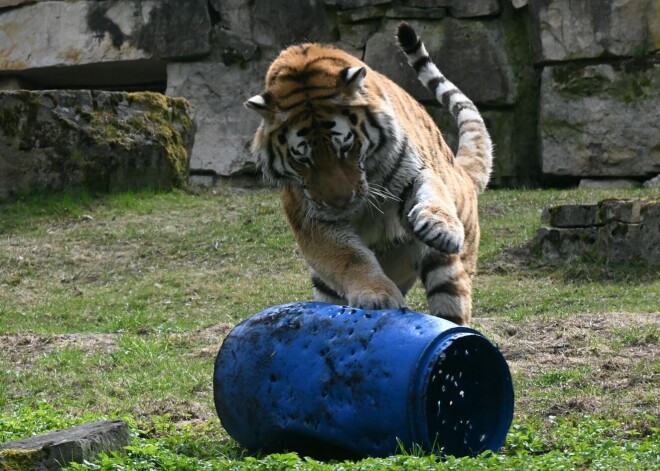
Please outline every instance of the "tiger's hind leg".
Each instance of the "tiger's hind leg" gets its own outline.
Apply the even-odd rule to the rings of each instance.
[[[452,254],[458,254],[462,249],[465,237],[464,228],[457,215],[455,205],[445,185],[437,175],[427,169],[422,172],[418,181],[413,195],[408,201],[406,205],[408,221],[415,236],[427,245],[440,251]]]
[[[472,286],[471,277],[465,268],[459,255],[444,253],[437,250],[430,249],[423,255],[420,271],[420,277],[424,285],[430,313],[460,325],[468,325],[471,319],[472,301]]]

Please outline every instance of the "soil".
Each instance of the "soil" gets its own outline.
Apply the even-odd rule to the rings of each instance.
[[[652,417],[660,418],[660,401],[657,395],[659,380],[657,363],[660,359],[660,312],[649,314],[618,313],[598,314],[583,314],[561,319],[529,319],[518,322],[501,318],[483,318],[475,320],[473,327],[481,331],[498,346],[508,362],[515,381],[517,415],[556,416],[571,413],[597,414],[610,411],[615,416],[633,413],[646,413]],[[560,378],[565,374],[565,379],[548,384],[539,379],[553,374]]]
[[[659,379],[657,364],[660,359],[659,313],[649,314],[614,313],[602,314],[581,314],[566,318],[535,318],[518,321],[496,317],[475,319],[473,327],[481,331],[498,347],[507,360],[514,378],[516,394],[516,415],[555,416],[573,413],[598,414],[646,414],[650,417],[660,417],[660,402],[657,397]],[[22,333],[0,335],[0,350],[15,370],[29,369],[36,358],[66,348],[75,348],[87,351],[112,353],[118,349],[117,334],[79,334],[41,335]],[[233,326],[229,324],[219,324],[205,329],[184,333],[171,334],[170,340],[191,346],[189,355],[215,358],[220,340],[225,337]],[[141,404],[150,410],[141,413],[169,413],[175,422],[179,416],[182,421],[190,419],[190,410],[176,411],[176,404]],[[561,378],[562,373],[567,373],[566,379],[548,383],[540,379],[549,374],[556,374]],[[209,411],[199,411],[192,415],[197,417],[208,416]]]

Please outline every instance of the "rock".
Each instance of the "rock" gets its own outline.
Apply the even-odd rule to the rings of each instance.
[[[254,58],[258,50],[258,46],[254,43],[250,41],[244,40],[218,26],[214,27],[211,41],[213,50],[212,54],[208,57],[207,61],[220,61],[227,65],[236,63],[240,64],[248,61]]]
[[[385,9],[377,6],[368,6],[359,8],[341,11],[337,14],[340,20],[345,23],[355,23],[367,20],[381,18],[385,16]]]
[[[468,1],[464,0],[407,0],[402,7],[395,5],[393,9],[403,8],[426,9],[430,9],[449,8],[450,14],[456,18],[461,18],[487,16],[496,15],[500,13],[500,9],[499,0],[472,0]],[[355,8],[364,6],[391,3],[391,1],[383,0],[374,1],[356,0],[340,1],[342,0],[326,0],[326,4],[340,4],[344,8]],[[422,18],[431,19],[428,16],[420,16],[417,18]]]
[[[236,65],[226,65],[221,62],[177,62],[168,64],[168,95],[186,96],[195,108],[195,121],[197,128],[190,164],[191,174],[198,172],[210,172],[222,176],[230,176],[256,172],[257,164],[250,151],[251,140],[260,122],[258,114],[247,110],[242,104],[249,98],[262,91],[264,78],[268,65],[265,61],[251,61],[243,67]]]
[[[496,15],[500,13],[500,7],[499,0],[471,0],[467,1],[463,0],[454,0],[451,7],[449,9],[452,16],[456,18],[464,18]]]
[[[125,422],[118,420],[91,423],[11,442],[0,444],[0,469],[28,471],[53,471],[61,469],[71,463],[82,463],[86,461],[92,461],[101,453],[108,453],[121,450],[129,444],[130,440],[128,428]]]
[[[493,169],[490,180],[490,186],[506,186],[515,185],[520,183],[518,177],[525,174],[520,168],[531,168],[530,162],[519,162],[519,159],[526,160],[529,156],[526,154],[521,154],[516,150],[517,145],[516,141],[519,139],[522,132],[521,128],[515,126],[515,113],[511,111],[499,110],[482,110],[482,115],[490,134],[494,147],[494,152]]]
[[[660,200],[604,200],[595,205],[577,205],[557,206],[546,208],[543,213],[543,222],[552,226],[539,229],[533,244],[533,252],[548,260],[568,260],[577,258],[595,261],[600,260],[610,264],[630,263],[639,260],[650,266],[660,266],[660,252],[657,247],[660,236]]]
[[[490,186],[505,186],[519,183],[517,178],[521,173],[518,166],[526,164],[518,163],[518,155],[515,149],[516,129],[514,125],[514,115],[511,111],[489,110],[482,110],[482,114],[494,145],[493,173],[491,175]],[[457,128],[454,118],[440,106],[426,106],[427,109],[440,129],[446,142],[454,153],[457,149]]]
[[[410,20],[409,22],[423,39],[430,54],[442,72],[476,103],[481,104],[498,105],[513,104],[516,100],[518,89],[518,81],[514,69],[515,59],[502,44],[506,44],[505,32],[502,24],[474,21],[463,21],[445,17],[442,21],[432,21]],[[367,42],[365,54],[365,62],[377,70],[391,78],[419,100],[432,100],[431,94],[419,83],[415,73],[408,65],[404,54],[397,49],[392,32],[396,30],[397,21],[387,21],[383,32],[374,34]]]
[[[38,1],[46,1],[44,0],[0,0],[0,9],[5,8],[12,7],[20,5],[27,3],[34,3]]]
[[[330,41],[330,29],[327,24],[328,20],[323,6],[320,1],[314,0],[297,1],[294,9],[288,0],[254,0],[252,12],[253,24],[253,39],[258,44],[278,49],[288,46],[294,43],[307,41],[311,39],[318,42]]]
[[[196,57],[210,53],[209,37],[211,25],[205,0],[184,0],[177,2],[162,2],[155,0],[132,1],[79,1],[75,2],[47,1],[30,4],[2,12],[0,16],[0,70],[20,71],[30,69],[131,61]]]
[[[647,254],[641,251],[641,228],[639,224],[629,224],[616,222],[612,222],[600,228],[598,234],[599,237],[596,248],[601,256],[605,259],[606,263],[616,265],[626,263],[630,263],[638,260],[647,258]]]
[[[561,61],[609,56],[631,56],[660,49],[660,35],[658,31],[657,0],[625,0],[604,2],[561,0],[537,0],[530,3],[530,9],[535,35],[536,62]]]
[[[377,22],[363,22],[365,23],[353,24],[348,25],[341,22],[338,27],[340,38],[339,43],[341,47],[349,52],[352,49],[362,49],[366,46],[367,41],[377,30],[379,26]],[[361,59],[363,54],[359,54],[359,58]]]
[[[631,224],[639,224],[641,221],[641,211],[643,204],[643,202],[639,200],[625,200],[614,199],[610,200],[603,200],[598,205],[598,223],[605,224],[613,222]]]
[[[322,0],[327,5],[336,6],[345,9],[350,9],[359,8],[367,6],[384,4],[391,3],[392,0]]]
[[[546,207],[543,212],[541,218],[542,223],[551,225],[556,228],[571,228],[592,226],[598,224],[598,207],[594,205],[562,205],[558,206]]]
[[[22,91],[0,92],[0,198],[35,191],[61,190],[73,187],[83,187],[96,191],[148,188],[168,189],[186,181],[188,168],[188,157],[193,141],[195,129],[191,117],[191,108],[185,99],[169,98],[159,94],[145,92],[139,93],[55,90],[51,91]]]
[[[586,178],[582,178],[579,183],[579,188],[586,189],[625,189],[638,188],[643,185],[638,180],[619,178],[592,179]]]
[[[26,82],[22,79],[18,77],[8,76],[0,76],[0,91],[18,90],[26,88]]]
[[[365,48],[364,62],[374,69],[387,76],[419,100],[423,99],[430,100],[432,95],[418,82],[415,72],[407,65],[407,59],[404,53],[399,50],[395,43],[394,35],[389,32],[394,30],[385,28],[387,32],[377,32],[370,37],[367,42]]]
[[[637,224],[641,222],[641,215],[642,202],[638,200],[629,200],[611,199],[602,201],[596,205],[590,204],[569,204],[545,207],[541,217],[542,223],[549,225],[555,228],[575,228],[595,226],[601,226],[612,222],[632,224]]]
[[[640,252],[645,258],[648,264],[652,266],[660,266],[660,250],[658,250],[658,246],[660,239],[660,199],[645,201],[640,210],[640,225],[639,248]]]
[[[229,34],[244,41],[252,41],[252,33],[253,23],[252,12],[250,4],[244,0],[209,0],[209,3],[220,18],[220,27]]]
[[[408,0],[404,3],[409,6],[419,8],[430,8],[445,7],[449,7],[455,4],[457,0]]]
[[[649,59],[640,58],[634,61],[595,65],[570,65],[546,67],[542,74],[539,132],[541,141],[542,170],[545,174],[590,177],[643,177],[660,173],[660,122],[658,118],[658,105],[657,92],[660,88],[660,65]],[[641,123],[631,127],[630,123]]]
[[[658,174],[658,175],[644,182],[643,185],[644,188],[653,188],[655,189],[660,188],[660,174]]]
[[[512,5],[517,9],[521,8],[527,5],[528,4],[528,0],[511,0]]]
[[[552,261],[568,261],[595,253],[595,248],[598,238],[598,229],[594,227],[586,228],[565,228],[563,229],[543,227],[538,230],[535,238],[533,242],[533,252],[541,258]]]
[[[389,18],[399,18],[403,19],[407,18],[426,19],[443,19],[446,15],[446,9],[442,8],[423,8],[404,6],[397,6],[389,7],[385,14]]]
[[[136,34],[127,42],[134,40],[137,48],[147,51],[151,55],[159,58],[170,59],[189,59],[205,55],[210,52],[209,36],[211,27],[211,23],[206,0],[179,0],[175,2],[169,1],[158,1],[149,11],[146,21],[136,27]],[[105,26],[110,11],[116,5],[112,5],[106,10],[101,8],[97,11],[92,10],[97,17],[101,18]],[[145,2],[138,2],[134,4],[134,12],[140,6],[144,15]],[[99,27],[97,34],[104,30],[104,26]],[[118,3],[130,3],[128,2],[114,2]]]

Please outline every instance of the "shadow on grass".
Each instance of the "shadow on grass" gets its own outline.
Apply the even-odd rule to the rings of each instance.
[[[538,278],[549,276],[563,282],[575,285],[591,283],[624,284],[643,284],[657,281],[660,276],[660,267],[650,266],[645,260],[638,258],[632,258],[624,264],[613,264],[603,257],[586,255],[560,260],[547,260],[534,253],[531,241],[520,245],[505,248],[497,259],[492,261],[486,261],[480,264],[479,273],[509,275],[515,274]]]

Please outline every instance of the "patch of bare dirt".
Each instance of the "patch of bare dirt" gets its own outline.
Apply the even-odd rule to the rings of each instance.
[[[658,338],[660,312],[652,314],[613,313],[605,314],[583,314],[559,319],[538,317],[519,321],[502,318],[480,318],[475,320],[474,327],[482,332],[501,349],[513,373],[516,393],[516,414],[523,416],[555,416],[575,413],[611,415],[624,421],[641,414],[657,418],[649,427],[655,427],[660,414],[659,385],[660,342]],[[69,347],[96,353],[112,353],[119,349],[118,334],[77,334],[43,335],[26,333],[0,335],[0,353],[9,369],[24,370],[30,368],[37,358]],[[201,419],[214,415],[206,401],[193,396],[187,400],[175,398],[141,401],[137,415],[170,413],[174,422]],[[169,341],[185,346],[189,356],[213,358],[233,325],[218,324],[204,329],[167,335]],[[145,332],[141,335],[158,335],[151,332]]]
[[[23,333],[19,334],[6,334],[0,335],[0,352],[9,360],[9,364],[17,370],[23,370],[31,367],[35,359],[47,355],[66,349],[79,349],[85,351],[93,351],[101,353],[111,353],[118,349],[115,334],[60,334],[40,335],[32,333]]]
[[[614,313],[593,315],[585,314],[559,319],[535,318],[517,322],[509,319],[485,318],[475,320],[474,327],[482,332],[499,347],[508,362],[514,378],[518,413],[523,414],[559,415],[571,413],[590,413],[611,412],[617,416],[642,412],[659,418],[660,411],[658,363],[660,359],[660,342],[659,338],[660,312],[649,314]]]
[[[97,354],[109,354],[119,350],[118,341],[119,334],[105,333],[46,334],[23,333],[17,334],[6,334],[0,335],[0,351],[11,367],[18,371],[23,371],[32,367],[36,359],[66,349],[74,349]],[[229,324],[218,324],[211,327],[189,332],[168,334],[168,340],[183,343],[190,347],[190,356],[214,356],[217,352],[227,334],[233,326]]]

